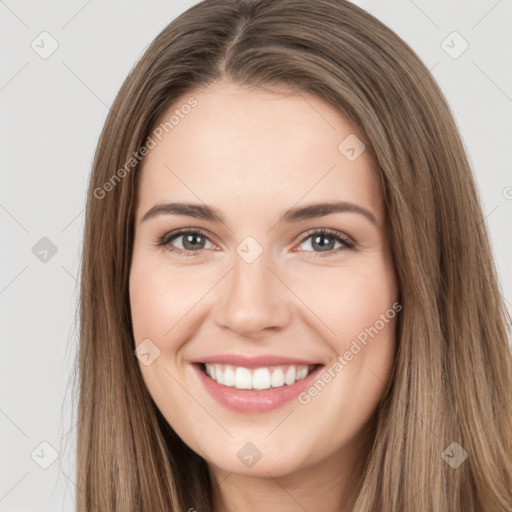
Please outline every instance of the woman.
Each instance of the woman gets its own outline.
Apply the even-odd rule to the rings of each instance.
[[[330,0],[231,1],[205,0],[180,15],[154,41],[124,83],[112,107],[98,145],[88,195],[82,269],[77,510],[239,510],[448,511],[512,510],[512,360],[508,338],[509,318],[499,293],[495,268],[471,170],[450,111],[437,84],[411,48],[378,20],[349,2]]]

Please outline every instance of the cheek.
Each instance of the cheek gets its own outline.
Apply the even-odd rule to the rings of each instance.
[[[180,347],[187,338],[190,322],[194,320],[194,306],[208,289],[208,283],[201,284],[199,279],[194,285],[183,270],[170,271],[168,266],[164,267],[160,262],[153,262],[150,256],[134,256],[129,281],[131,314],[132,318],[134,342],[135,347],[143,342],[148,346],[146,340],[151,340],[151,357],[158,352],[157,356],[147,366],[140,357],[138,363],[142,377],[151,396],[170,424],[174,427],[182,425],[182,431],[188,427],[190,421],[200,420],[201,416],[193,400],[180,383],[185,381],[186,377],[179,363]],[[179,404],[188,414],[183,416],[174,414],[173,404]]]
[[[392,266],[387,259],[381,256],[330,269],[323,268],[310,270],[307,282],[303,280],[298,288],[298,295],[307,299],[307,306],[314,312],[324,327],[318,327],[319,331],[323,332],[333,348],[339,353],[349,349],[351,341],[358,338],[364,339],[364,333],[377,323],[377,330],[385,332],[387,326],[395,315],[393,305],[397,299],[396,279]],[[385,324],[382,323],[383,316]]]
[[[157,272],[132,267],[130,278],[130,301],[133,325],[136,342],[140,341],[140,337],[147,337],[156,336],[164,330],[166,325],[169,329],[171,319],[167,316],[171,307],[171,298],[173,293],[165,283],[158,276]]]
[[[181,321],[186,315],[189,320],[193,315],[194,307],[208,289],[208,282],[203,280],[199,274],[192,275],[180,269],[173,272],[168,267],[162,267],[161,263],[153,264],[141,264],[134,259],[130,275],[130,302],[135,343],[140,343],[141,339],[150,338],[163,350],[168,350],[172,348],[169,340],[176,339],[176,334],[182,326]]]
[[[333,445],[342,446],[357,435],[373,414],[387,387],[395,359],[397,318],[402,307],[396,302],[395,280],[386,268],[376,265],[372,272],[347,272],[336,281],[331,281],[329,289],[332,300],[325,300],[323,321],[329,326],[330,331],[323,329],[325,342],[335,353],[321,376],[299,397],[305,419],[313,416],[317,418],[317,429],[305,430],[303,436],[315,445],[315,452],[326,454],[333,449]]]
[[[326,380],[330,391],[322,394],[322,398],[316,402],[318,406],[323,401],[323,406],[328,407],[330,401],[338,401],[344,405],[339,410],[351,411],[352,417],[362,419],[370,415],[377,404],[388,382],[394,360],[396,344],[396,323],[401,307],[397,301],[398,295],[394,269],[387,258],[375,258],[357,266],[345,266],[327,276],[320,273],[313,277],[317,290],[322,289],[322,293],[311,295],[309,305],[312,310],[320,312],[318,316],[325,327],[321,328],[325,341],[333,351],[333,357]],[[339,421],[338,412],[333,411],[333,420]],[[316,396],[317,390],[311,389],[311,396]],[[323,389],[321,382],[316,388]],[[310,400],[306,395],[304,402]],[[341,400],[334,397],[344,396]]]

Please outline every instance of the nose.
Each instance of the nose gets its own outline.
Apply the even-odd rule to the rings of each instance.
[[[293,295],[283,282],[283,278],[273,268],[265,250],[256,260],[249,263],[235,253],[232,271],[225,278],[223,286],[218,289],[219,296],[215,311],[215,320],[221,328],[228,328],[241,336],[256,337],[265,330],[278,330],[284,328],[291,320],[293,307],[292,300]]]

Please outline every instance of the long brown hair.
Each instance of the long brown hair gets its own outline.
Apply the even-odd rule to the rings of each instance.
[[[346,0],[206,0],[196,4],[170,23],[155,39],[125,81],[110,110],[97,147],[88,191],[81,272],[78,423],[77,432],[77,511],[161,511],[211,510],[211,485],[206,462],[183,443],[159,412],[144,384],[134,352],[128,286],[133,240],[140,148],[145,145],[157,118],[180,95],[202,88],[223,77],[241,85],[269,87],[283,85],[318,96],[345,115],[361,133],[375,171],[383,185],[389,235],[398,276],[402,311],[397,323],[397,356],[391,382],[376,412],[376,432],[353,511],[439,511],[464,512],[512,510],[512,359],[508,338],[511,321],[501,297],[486,228],[470,165],[446,100],[427,68],[401,38],[368,13]],[[448,462],[455,454],[464,461],[456,467]]]

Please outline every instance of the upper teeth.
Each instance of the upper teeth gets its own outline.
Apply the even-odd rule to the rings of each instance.
[[[281,387],[285,384],[290,385],[297,381],[306,377],[310,371],[312,367],[305,365],[295,365],[279,366],[250,369],[221,364],[211,364],[205,363],[206,373],[219,384],[240,389],[267,389],[271,387]]]

